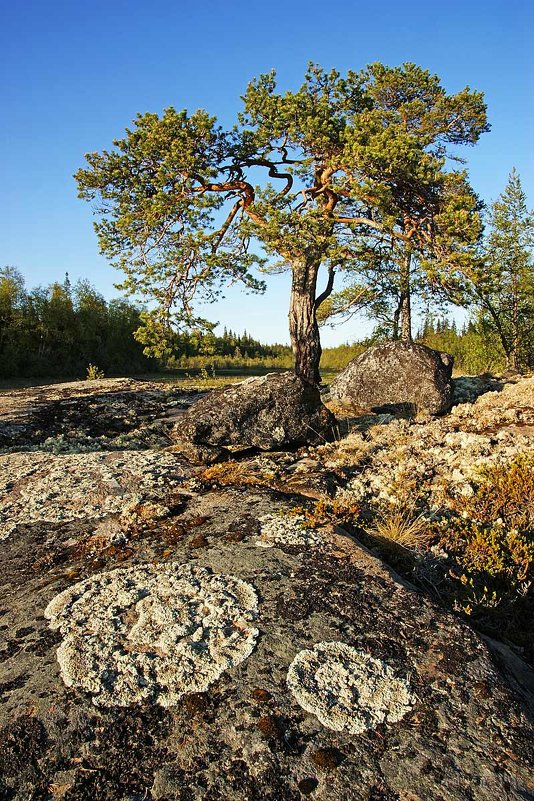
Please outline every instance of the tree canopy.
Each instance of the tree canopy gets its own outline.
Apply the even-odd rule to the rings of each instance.
[[[516,369],[522,366],[531,366],[534,360],[534,268],[532,248],[534,244],[534,213],[527,208],[527,202],[517,170],[513,169],[504,190],[496,201],[491,204],[487,217],[488,229],[477,260],[472,264],[467,264],[461,277],[466,280],[464,287],[464,298],[479,307],[479,324],[497,336],[510,368]]]
[[[107,301],[86,281],[79,281],[72,287],[69,280],[27,290],[23,276],[17,268],[0,266],[0,378],[39,376],[58,376],[63,377],[84,375],[89,363],[94,363],[107,372],[144,372],[152,368],[151,361],[143,355],[141,346],[133,338],[134,331],[140,326],[140,309],[123,299]]]
[[[162,115],[140,114],[112,150],[86,155],[87,165],[76,173],[80,196],[95,203],[96,229],[102,253],[126,273],[123,289],[154,299],[157,308],[145,317],[144,340],[148,347],[159,347],[171,322],[194,321],[194,299],[200,294],[212,301],[227,281],[239,281],[252,291],[264,288],[251,270],[266,265],[292,271],[289,326],[297,373],[308,383],[317,382],[321,349],[316,311],[332,292],[338,271],[357,267],[362,241],[370,248],[394,247],[409,267],[413,259],[432,259],[436,275],[445,272],[451,259],[461,260],[479,234],[478,202],[463,171],[450,168],[451,147],[475,143],[488,126],[482,93],[468,89],[448,95],[438,78],[412,63],[392,68],[377,63],[344,76],[311,64],[299,90],[278,93],[274,71],[250,82],[245,93],[243,110],[233,128],[225,131],[208,112],[166,109]],[[322,292],[316,287],[321,264],[329,277]]]

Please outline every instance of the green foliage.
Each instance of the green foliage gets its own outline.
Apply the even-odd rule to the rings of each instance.
[[[451,156],[449,145],[474,143],[483,131],[488,130],[482,95],[466,89],[454,96],[446,95],[437,77],[412,64],[392,69],[376,63],[368,68],[365,83],[371,103],[357,118],[348,136],[347,144],[360,172],[357,177],[359,197],[372,209],[373,222],[346,244],[352,260],[345,265],[354,276],[350,285],[332,296],[330,304],[323,312],[323,318],[348,315],[361,308],[387,326],[389,338],[411,337],[411,298],[416,297],[443,299],[457,282],[453,275],[458,266],[471,264],[475,256],[474,247],[481,233],[480,203],[469,185],[466,172],[447,169],[446,155]]]
[[[416,335],[416,340],[436,350],[447,352],[454,357],[454,366],[456,373],[471,375],[486,373],[499,373],[503,371],[506,365],[506,358],[499,340],[494,331],[486,326],[484,321],[479,314],[460,331],[444,317],[438,318],[428,315],[422,328]]]
[[[534,363],[534,267],[532,256],[532,247],[534,243],[534,213],[528,210],[519,175],[513,169],[505,189],[497,201],[492,204],[488,216],[489,229],[478,260],[473,264],[462,265],[461,271],[464,282],[464,298],[478,305],[480,325],[498,339],[509,367],[516,368],[532,367]]]
[[[531,454],[521,454],[507,464],[491,466],[481,470],[474,484],[471,498],[450,498],[450,504],[455,515],[450,519],[439,543],[455,562],[449,575],[455,584],[454,595],[457,605],[469,614],[478,617],[489,626],[498,628],[512,638],[522,642],[527,636],[532,643],[532,581],[534,577],[534,460]]]
[[[94,380],[101,379],[105,378],[105,373],[101,370],[95,365],[89,364],[87,368],[86,375],[86,380]]]
[[[463,172],[445,170],[451,146],[475,143],[488,126],[482,95],[467,88],[452,96],[446,93],[437,77],[411,63],[393,69],[377,63],[358,73],[350,70],[345,77],[311,64],[298,91],[277,92],[274,71],[250,82],[236,126],[226,132],[204,110],[191,113],[167,108],[161,116],[150,113],[138,116],[124,138],[114,142],[114,150],[87,154],[87,166],[76,173],[80,197],[93,202],[99,218],[95,225],[102,253],[127,275],[122,288],[154,300],[158,311],[142,320],[147,334],[137,333],[151,353],[166,351],[168,325],[195,325],[194,303],[199,294],[210,302],[219,296],[225,283],[239,281],[260,292],[265,286],[251,275],[251,268],[267,263],[258,253],[267,254],[269,270],[289,268],[292,273],[290,332],[297,372],[310,381],[317,377],[320,348],[315,312],[332,291],[335,274],[344,269],[360,272],[365,254],[374,253],[369,268],[382,273],[384,265],[432,260],[433,277],[448,271],[451,258],[461,262],[479,233],[478,203]],[[317,294],[317,277],[321,264],[327,268],[329,279],[325,292]],[[379,281],[361,299],[375,300],[383,282]],[[409,276],[402,275],[400,294],[409,292]],[[157,352],[159,336],[164,343]]]
[[[0,377],[59,376],[63,377],[84,375],[88,364],[98,363],[106,373],[118,373],[147,372],[151,367],[150,361],[143,356],[141,348],[133,339],[133,334],[140,324],[140,309],[122,300],[113,300],[108,303],[87,281],[79,281],[73,288],[67,278],[63,284],[56,282],[45,288],[39,287],[27,292],[22,276],[13,267],[0,268]]]

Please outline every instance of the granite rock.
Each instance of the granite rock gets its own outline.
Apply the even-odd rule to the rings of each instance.
[[[451,356],[411,342],[396,341],[370,348],[351,362],[335,379],[329,389],[333,400],[342,406],[385,411],[392,410],[403,410],[410,415],[423,414],[439,415],[448,411],[451,405],[452,393],[451,379],[453,360]]]

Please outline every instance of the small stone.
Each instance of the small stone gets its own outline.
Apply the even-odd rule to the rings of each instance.
[[[307,777],[299,781],[298,786],[300,792],[304,795],[309,795],[317,789],[319,783],[317,779],[313,777]]]
[[[208,541],[205,535],[201,534],[197,534],[191,541],[190,546],[195,549],[200,548],[206,547],[208,545]]]
[[[326,747],[324,748],[320,748],[311,755],[311,759],[317,767],[323,770],[336,768],[342,763],[345,758],[345,755],[335,747]]]
[[[268,703],[272,699],[272,695],[266,690],[262,688],[257,688],[252,691],[252,696],[255,701],[259,703]]]
[[[192,717],[205,713],[208,708],[208,699],[206,693],[192,693],[183,697],[182,705]]]
[[[264,715],[257,722],[257,726],[261,733],[267,738],[280,738],[283,733],[278,720],[274,715]]]

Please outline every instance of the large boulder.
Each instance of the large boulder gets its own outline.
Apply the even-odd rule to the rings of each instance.
[[[331,397],[340,405],[350,408],[369,408],[374,409],[401,408],[410,413],[442,414],[450,409],[452,394],[451,380],[453,357],[415,343],[398,341],[370,348],[351,362],[335,379],[330,388]]]
[[[306,444],[318,444],[332,439],[335,418],[322,403],[318,389],[307,385],[292,372],[250,378],[239,384],[222,391],[216,391],[194,404],[181,418],[171,433],[177,447],[190,461],[215,462],[229,452],[254,448],[266,451]]]

